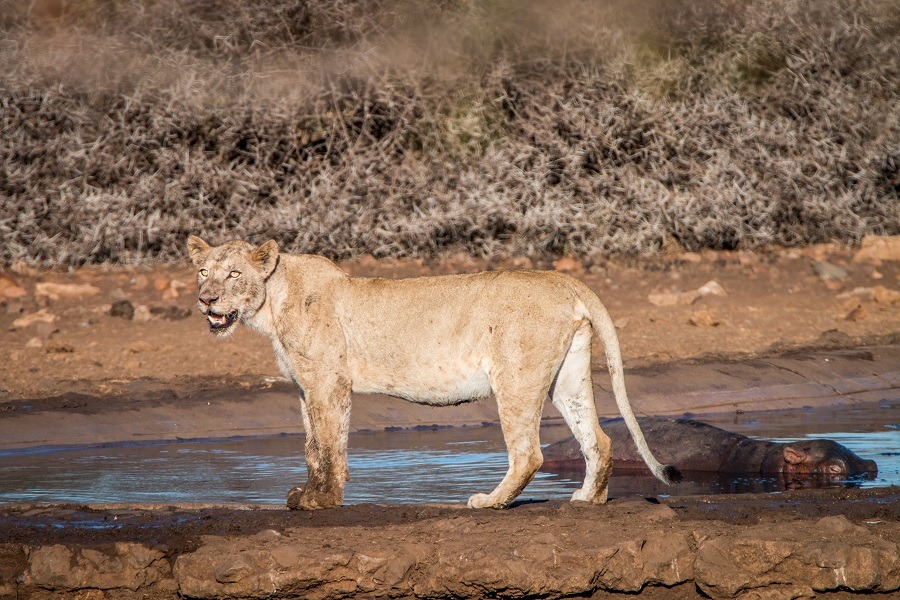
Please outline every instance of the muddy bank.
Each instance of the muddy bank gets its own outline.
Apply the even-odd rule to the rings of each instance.
[[[184,393],[152,380],[132,383],[127,394],[109,397],[72,393],[42,399],[20,400],[0,403],[0,449],[162,440],[174,440],[303,433],[295,385],[280,379],[261,384],[241,379]],[[633,406],[638,414],[655,415],[711,414],[872,403],[900,397],[900,344],[840,350],[811,351],[730,362],[717,361],[650,366],[629,370],[627,379]],[[492,399],[451,407],[422,406],[389,397],[356,395],[350,420],[352,432],[497,424],[497,409]],[[606,371],[594,371],[595,393],[600,416],[618,416]],[[560,415],[549,401],[545,406],[543,424],[563,423]]]
[[[627,591],[651,598],[797,598],[824,592],[896,594],[900,587],[900,491],[892,488],[879,490],[823,490],[735,497],[707,496],[659,500],[614,499],[603,507],[552,502],[519,505],[507,511],[474,511],[450,505],[389,506],[363,505],[313,513],[245,507],[7,507],[0,510],[0,595],[11,597],[169,598],[274,597],[333,598],[386,596],[427,598],[604,596]]]

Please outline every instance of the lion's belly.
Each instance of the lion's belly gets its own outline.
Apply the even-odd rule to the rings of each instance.
[[[491,394],[490,380],[486,370],[478,361],[472,360],[455,362],[447,361],[434,365],[423,364],[413,365],[399,373],[393,369],[373,369],[367,364],[350,360],[353,385],[353,391],[359,393],[379,393],[398,397],[417,403],[435,405],[453,405],[486,397]]]

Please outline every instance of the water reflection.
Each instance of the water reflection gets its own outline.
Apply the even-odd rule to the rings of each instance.
[[[0,502],[247,503],[283,503],[288,489],[305,480],[301,438],[284,436],[276,438],[113,446],[52,452],[7,453],[0,461]],[[351,437],[350,464],[351,478],[347,486],[346,503],[465,502],[472,492],[488,491],[501,480],[507,469],[505,450],[498,427],[431,431],[359,434]],[[708,493],[774,492],[789,488],[788,483],[780,479],[688,472],[686,482],[671,488],[650,477],[616,470],[610,483],[611,497]],[[900,434],[883,426],[875,432],[819,433],[809,435],[833,439],[879,464],[879,474],[874,480],[823,482],[819,485],[883,486],[900,484]],[[539,473],[519,499],[568,498],[580,485],[581,475]],[[542,432],[542,441],[548,443],[569,435],[565,427],[547,427]],[[799,438],[776,438],[780,441],[792,441]]]

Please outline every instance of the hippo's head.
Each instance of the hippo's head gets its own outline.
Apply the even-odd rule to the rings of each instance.
[[[844,446],[831,440],[810,439],[790,443],[783,445],[784,471],[785,475],[803,476],[815,474],[824,476],[831,480],[843,479],[860,476],[870,478],[877,475],[877,466],[874,461],[861,458],[853,452]]]

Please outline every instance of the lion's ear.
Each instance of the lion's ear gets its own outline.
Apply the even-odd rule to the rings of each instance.
[[[195,266],[199,266],[206,258],[211,248],[204,240],[197,236],[192,235],[187,238],[187,247],[188,253]]]
[[[275,268],[277,264],[279,253],[278,243],[274,240],[269,240],[252,251],[250,259],[258,264],[265,277],[269,276]]]

